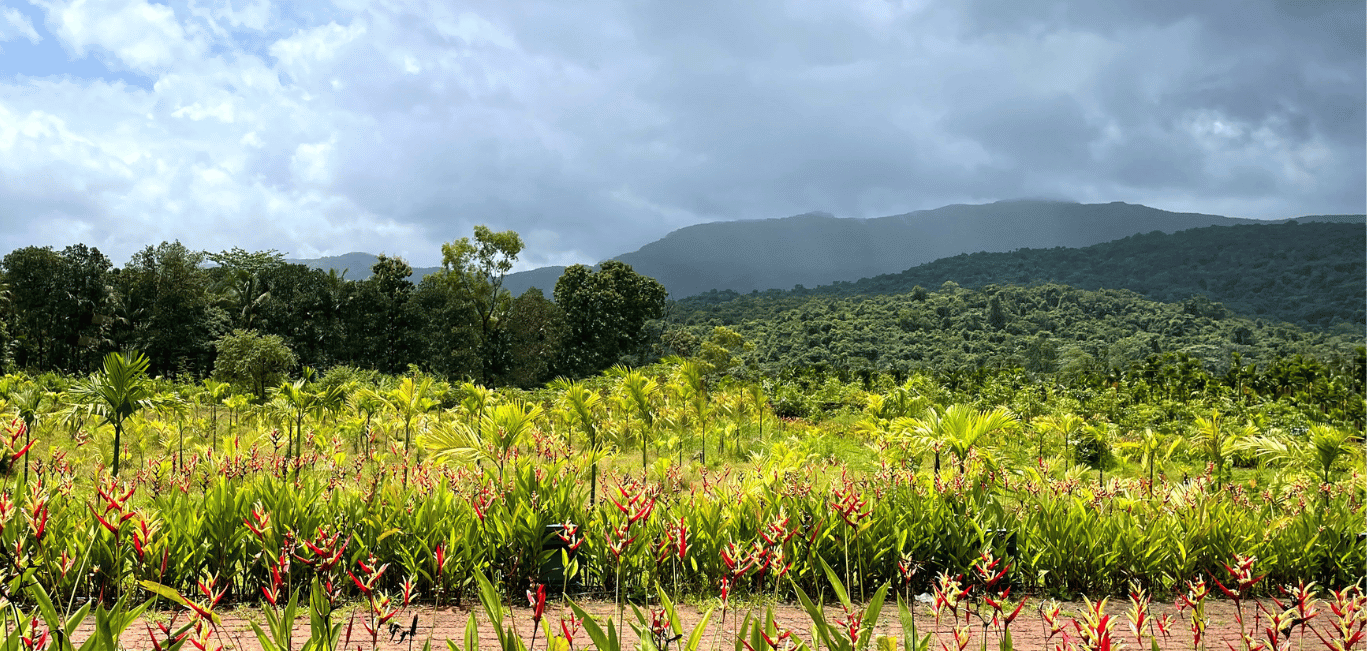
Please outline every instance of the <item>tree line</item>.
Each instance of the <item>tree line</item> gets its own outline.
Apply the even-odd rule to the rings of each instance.
[[[472,379],[488,385],[534,386],[557,376],[583,377],[649,352],[648,321],[662,316],[667,292],[658,282],[634,272],[628,264],[609,261],[596,270],[580,265],[569,268],[554,288],[554,302],[536,288],[514,297],[501,285],[524,245],[515,231],[496,232],[479,225],[473,235],[442,246],[442,270],[413,283],[411,267],[401,258],[381,256],[366,280],[347,280],[345,274],[287,263],[279,251],[195,251],[175,241],[146,247],[119,268],[97,249],[78,244],[61,249],[25,246],[0,258],[0,316],[0,366],[10,370],[86,373],[98,367],[106,352],[134,349],[146,354],[151,375],[197,378],[212,375],[220,349],[236,347],[238,357],[276,353],[278,363],[318,368],[346,365],[395,374],[415,368],[451,379]]]
[[[677,353],[688,357],[705,335],[720,326],[730,328],[753,347],[737,355],[742,364],[760,373],[773,374],[785,369],[823,366],[851,371],[900,372],[1012,367],[1069,381],[1086,375],[1101,376],[1167,353],[1183,353],[1214,374],[1224,374],[1233,364],[1253,364],[1263,368],[1298,355],[1328,363],[1353,357],[1364,342],[1360,333],[1315,332],[1292,325],[1238,316],[1221,304],[1199,296],[1175,303],[1159,303],[1125,290],[1088,291],[1055,284],[1028,287],[991,285],[969,290],[949,281],[933,292],[917,287],[907,294],[845,297],[795,294],[743,296],[713,305],[691,299],[678,302],[671,313],[665,342]]]
[[[1010,252],[981,252],[944,258],[897,273],[815,287],[755,294],[775,297],[787,295],[860,296],[906,294],[918,286],[936,288],[948,280],[969,288],[997,285],[1063,284],[1082,289],[1127,289],[1159,302],[1179,302],[1200,295],[1247,316],[1323,330],[1347,325],[1347,330],[1360,332],[1367,321],[1367,234],[1361,223],[1290,222],[1281,224],[1203,227],[1167,234],[1157,231],[1081,248],[1021,249]],[[717,291],[683,300],[690,306],[720,303],[742,296],[735,292]]]

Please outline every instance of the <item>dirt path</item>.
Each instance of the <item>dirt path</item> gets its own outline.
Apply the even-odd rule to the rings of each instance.
[[[444,651],[447,638],[461,645],[470,607],[450,608],[411,608],[393,620],[407,630],[417,614],[418,633],[410,648],[418,651],[431,635],[434,650]],[[212,641],[227,651],[262,651],[248,622],[264,624],[260,609],[246,608],[223,611],[223,625]],[[1204,646],[1211,651],[1225,651],[1230,644],[1239,649],[1239,632],[1231,602],[1211,600],[1206,605],[1210,622]],[[1019,651],[1050,651],[1062,640],[1056,635],[1046,649],[1045,628],[1033,598],[1011,628],[1014,646]],[[713,614],[702,648],[714,649],[714,635],[718,648],[732,649],[736,630],[746,611],[728,613],[723,624],[720,611]],[[946,620],[937,625],[927,604],[917,604],[916,619],[923,632],[932,632],[931,651],[942,651],[942,643],[950,651],[955,649],[952,628]],[[810,642],[812,630],[810,620],[800,607],[786,603],[774,609],[777,624]],[[1132,651],[1149,651],[1147,638],[1142,648],[1137,645],[1124,614],[1129,602],[1112,600],[1106,610],[1117,619],[1112,635]],[[1177,618],[1172,637],[1158,640],[1163,651],[1190,651],[1193,645],[1185,616]],[[139,621],[129,628],[121,642],[129,649],[154,649],[144,621]],[[879,634],[902,637],[894,603],[885,608],[875,630]],[[371,641],[357,618],[344,648],[348,651],[372,651]],[[511,608],[511,620],[525,641],[531,642],[531,609]],[[481,648],[497,649],[497,639],[483,612],[478,612]],[[380,636],[377,651],[409,651],[409,640],[390,639],[387,629]],[[681,605],[678,610],[686,635],[702,616],[700,609]],[[617,615],[613,603],[591,602],[585,608],[599,619]],[[1075,638],[1069,619],[1080,614],[1084,603],[1063,603],[1061,618]],[[620,634],[625,649],[634,648],[638,638],[629,624]],[[982,648],[982,630],[975,621],[968,650]],[[548,603],[545,616],[558,627],[561,611],[558,603]],[[296,628],[295,648],[308,634],[306,613]],[[1155,616],[1174,611],[1172,604],[1155,604],[1151,607]],[[169,620],[171,613],[153,613],[144,619],[154,622]],[[575,648],[592,648],[585,634],[580,631]],[[77,639],[88,636],[94,622],[88,619]],[[997,649],[997,636],[989,632],[987,642],[989,649]],[[342,611],[344,638],[351,609]],[[829,620],[840,616],[841,610],[827,608]],[[536,649],[544,649],[544,635],[538,634]],[[1322,646],[1311,634],[1309,650]],[[626,610],[626,621],[635,622],[630,608]],[[753,613],[762,617],[762,608]]]

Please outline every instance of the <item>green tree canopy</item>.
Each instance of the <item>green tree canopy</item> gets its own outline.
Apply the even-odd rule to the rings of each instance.
[[[297,365],[296,356],[278,335],[263,335],[251,330],[236,330],[216,340],[215,345],[218,354],[214,366],[214,375],[217,379],[248,387],[261,400],[265,400],[267,389],[281,383],[288,371]]]
[[[589,375],[611,367],[623,356],[638,353],[646,347],[644,327],[647,320],[661,318],[668,292],[658,281],[635,272],[628,264],[613,260],[603,262],[597,273],[582,264],[568,267],[557,283],[554,292],[555,301],[566,314],[566,330],[559,367],[562,373],[575,376]]]
[[[453,289],[473,312],[473,319],[478,331],[482,378],[487,384],[506,367],[507,341],[503,335],[507,325],[507,316],[513,305],[511,294],[502,288],[503,280],[524,247],[523,241],[514,230],[495,232],[483,225],[477,225],[474,231],[474,241],[464,238],[442,245],[443,267],[440,279]]]

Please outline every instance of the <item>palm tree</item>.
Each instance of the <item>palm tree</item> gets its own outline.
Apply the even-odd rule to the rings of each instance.
[[[206,379],[203,381],[204,393],[211,407],[212,438],[214,451],[217,452],[217,408],[222,401],[230,394],[231,389],[231,385],[225,382],[218,381],[211,379]]]
[[[494,400],[495,395],[493,390],[471,382],[467,382],[461,385],[461,391],[464,396],[460,403],[461,410],[465,412],[468,422],[473,425],[477,425],[483,417],[486,409]]]
[[[1049,434],[1058,434],[1064,441],[1068,441],[1085,426],[1085,421],[1080,417],[1071,413],[1066,413],[1061,415],[1047,415],[1035,419],[1031,424],[1038,436],[1038,458],[1041,462],[1044,458],[1045,440]]]
[[[695,422],[701,437],[701,463],[706,466],[707,409],[709,398],[705,375],[705,368],[703,363],[693,359],[686,359],[677,368],[677,377],[681,391],[681,396],[694,410]]]
[[[412,377],[406,377],[400,383],[398,387],[385,393],[387,404],[404,420],[405,448],[408,448],[411,440],[411,429],[413,421],[419,416],[431,411],[441,404],[436,400],[431,398],[433,381],[431,377],[423,377],[419,380]]]
[[[1310,427],[1308,441],[1287,440],[1264,436],[1251,437],[1242,443],[1241,448],[1253,450],[1261,457],[1284,462],[1294,468],[1299,468],[1312,473],[1321,484],[1330,484],[1340,461],[1354,461],[1362,456],[1360,435],[1351,429],[1318,424]],[[1327,502],[1328,494],[1322,493]]]
[[[631,370],[622,373],[619,385],[625,403],[630,411],[641,423],[642,458],[643,470],[647,470],[647,448],[649,435],[654,426],[655,414],[655,408],[654,401],[659,389],[657,382],[652,378],[645,377],[640,371]]]
[[[758,437],[763,440],[764,432],[764,415],[768,405],[768,400],[764,393],[764,389],[762,385],[758,383],[751,383],[745,387],[744,391],[750,405],[756,416],[758,428]]]
[[[1148,428],[1135,441],[1121,444],[1123,447],[1133,450],[1137,453],[1137,460],[1146,470],[1148,477],[1148,497],[1152,496],[1156,467],[1168,461],[1184,441],[1180,438],[1174,437],[1170,444],[1165,436]]]
[[[19,417],[25,424],[25,446],[27,446],[36,426],[39,414],[43,412],[43,408],[52,395],[39,384],[30,382],[25,384],[24,388],[10,393],[10,399],[17,410]],[[28,479],[29,464],[25,456],[24,475],[25,483]]]
[[[289,413],[293,421],[293,437],[287,457],[296,458],[302,454],[302,423],[306,415],[315,412],[319,407],[318,395],[306,389],[307,379],[307,373],[305,377],[293,382],[283,382],[275,391],[276,400],[280,402],[283,409]],[[296,479],[300,468],[296,465]]]
[[[597,442],[598,421],[601,416],[603,406],[601,397],[598,393],[588,389],[582,381],[568,381],[558,380],[550,386],[562,390],[560,403],[571,424],[588,438],[591,453],[596,454]],[[597,466],[596,461],[591,468],[591,505],[596,503],[596,488]]]
[[[1216,488],[1223,485],[1226,464],[1241,445],[1241,441],[1252,436],[1257,431],[1252,425],[1241,426],[1228,426],[1218,411],[1212,411],[1210,417],[1196,417],[1195,422],[1195,442],[1207,460],[1213,465],[1215,476]]]
[[[932,408],[927,416],[919,419],[898,419],[894,422],[910,430],[913,436],[936,446],[936,468],[938,473],[939,461],[939,446],[947,447],[958,457],[960,474],[964,474],[966,461],[971,451],[984,437],[1013,430],[1019,423],[1017,418],[1007,409],[1000,407],[985,412],[972,409],[969,405],[955,404],[942,411]]]
[[[494,406],[481,418],[477,427],[459,422],[439,425],[422,436],[421,443],[432,452],[434,459],[453,459],[476,460],[483,458],[491,459],[497,465],[499,485],[503,486],[505,465],[511,451],[522,439],[533,430],[543,415],[543,410],[537,405],[513,401]]]
[[[154,388],[147,376],[149,360],[142,352],[123,353],[113,352],[105,356],[101,370],[76,385],[73,394],[77,401],[88,413],[103,417],[106,423],[113,425],[115,432],[113,447],[113,474],[116,478],[120,469],[121,438],[126,420],[152,404],[154,395]]]
[[[371,438],[371,423],[373,416],[381,410],[386,403],[383,397],[375,390],[368,388],[363,388],[352,393],[349,402],[352,409],[356,412],[357,416],[364,418],[364,426],[361,435],[363,439],[357,442],[357,451],[369,454],[369,442]]]

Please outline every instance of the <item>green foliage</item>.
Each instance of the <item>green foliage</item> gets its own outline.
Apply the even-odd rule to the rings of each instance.
[[[767,292],[760,295],[776,299],[798,294],[848,297],[911,294],[918,287],[937,287],[950,280],[965,288],[1005,285],[1062,284],[1081,289],[1127,289],[1155,301],[1179,303],[1195,297],[1207,297],[1242,315],[1321,329],[1345,323],[1361,328],[1367,321],[1367,289],[1361,279],[1367,274],[1367,241],[1361,223],[1292,223],[1285,224],[1213,226],[1166,234],[1157,231],[1080,248],[1021,249],[1007,253],[973,253],[944,258],[903,271],[795,292]],[[713,292],[682,301],[694,308],[741,297],[734,292]],[[987,319],[995,327],[1009,320],[1009,314],[992,310]],[[1200,312],[1199,302],[1190,307]]]
[[[214,343],[217,353],[214,366],[214,378],[246,387],[260,400],[265,400],[267,389],[282,382],[288,372],[298,364],[295,355],[278,335],[263,335],[255,331],[237,330],[223,336]]]
[[[79,407],[89,414],[99,416],[114,427],[112,474],[117,477],[120,467],[121,451],[121,438],[126,420],[151,405],[156,392],[147,377],[149,359],[139,352],[125,354],[114,352],[105,356],[103,367],[86,381],[80,382],[73,388],[73,395]]]
[[[1059,285],[1028,287],[987,287],[970,291],[950,284],[920,300],[908,294],[845,298],[823,295],[750,296],[714,305],[682,300],[670,318],[672,324],[692,330],[700,337],[721,325],[732,329],[755,347],[739,358],[763,373],[776,374],[783,369],[822,366],[859,371],[953,370],[986,367],[1028,367],[1045,374],[1057,370],[1067,382],[1105,374],[1110,369],[1127,367],[1166,351],[1190,355],[1201,367],[1220,374],[1230,367],[1232,354],[1238,353],[1242,362],[1263,365],[1298,354],[1324,361],[1347,357],[1361,342],[1361,336],[1310,332],[1285,324],[1271,324],[1181,304],[1156,303],[1126,290],[1087,291]],[[989,326],[992,301],[998,301],[1006,315],[1003,329]]]
[[[597,373],[619,362],[623,357],[643,354],[648,343],[644,335],[644,326],[647,320],[662,317],[667,292],[656,280],[637,274],[628,264],[608,259],[596,273],[582,264],[569,267],[557,282],[554,292],[555,301],[566,314],[566,329],[558,367],[561,373],[573,376],[582,376]]]

